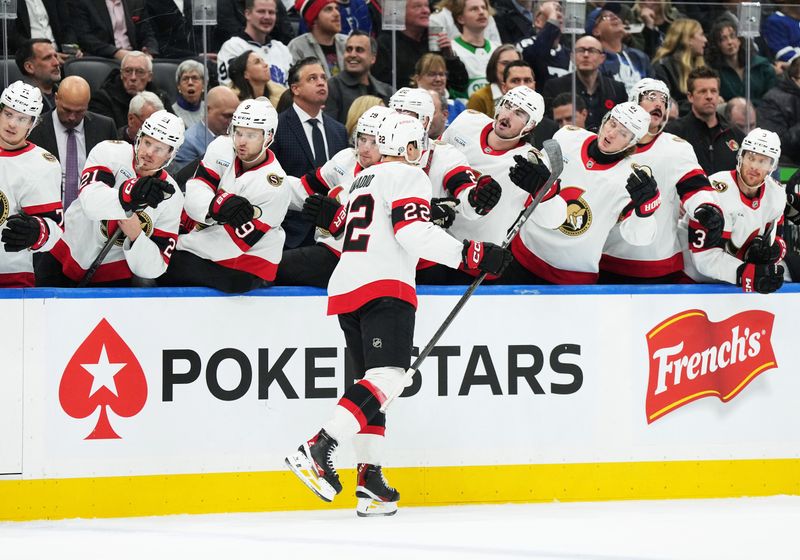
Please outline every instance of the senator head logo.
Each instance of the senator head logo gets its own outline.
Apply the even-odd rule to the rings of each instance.
[[[558,229],[564,234],[573,237],[579,236],[586,232],[591,225],[592,221],[592,212],[587,202],[583,199],[582,195],[586,191],[577,187],[567,187],[560,190],[559,195],[567,202],[567,216],[565,220]]]
[[[137,414],[142,410],[147,398],[147,382],[140,363],[130,348],[106,319],[102,319],[76,350],[67,365],[62,375],[59,387],[59,401],[64,412],[73,418],[80,419],[88,417],[100,406],[100,415],[94,428],[85,439],[120,439],[109,421],[108,408],[118,416],[128,418]]]

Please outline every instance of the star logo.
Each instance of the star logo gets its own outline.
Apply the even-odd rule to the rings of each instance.
[[[98,390],[105,387],[115,396],[119,397],[114,378],[127,364],[126,362],[118,363],[111,363],[108,358],[106,346],[102,344],[100,356],[97,363],[91,364],[81,364],[81,367],[91,374],[93,378],[91,389],[90,388],[89,397],[93,396]]]

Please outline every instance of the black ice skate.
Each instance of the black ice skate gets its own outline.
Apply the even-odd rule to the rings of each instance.
[[[389,486],[383,475],[381,466],[361,463],[358,467],[358,476],[356,494],[358,499],[357,512],[358,517],[387,516],[395,514],[400,496],[398,491]]]
[[[318,496],[325,501],[331,502],[337,494],[341,492],[342,488],[338,475],[333,465],[333,454],[338,444],[336,440],[326,433],[324,429],[298,448],[298,452],[285,458],[285,462],[293,473]]]

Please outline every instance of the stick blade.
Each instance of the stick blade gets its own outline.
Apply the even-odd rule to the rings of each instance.
[[[543,142],[543,150],[547,155],[550,163],[551,175],[560,176],[563,170],[563,165],[564,165],[561,147],[557,141],[553,139],[548,139]]]

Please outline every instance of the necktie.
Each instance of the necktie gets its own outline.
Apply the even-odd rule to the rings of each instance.
[[[64,190],[64,210],[78,197],[78,186],[77,141],[74,129],[70,128],[66,129],[67,135],[67,143]]]
[[[315,159],[315,167],[320,167],[326,163],[328,158],[325,149],[324,138],[323,140],[322,132],[318,126],[319,122],[317,118],[312,118],[307,121],[312,127],[312,134],[313,148]]]

